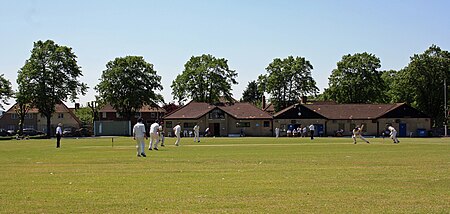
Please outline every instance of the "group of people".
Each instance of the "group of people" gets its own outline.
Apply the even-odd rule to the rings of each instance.
[[[145,139],[148,139],[147,133],[142,118],[139,118],[133,128],[133,139],[136,141],[137,157],[146,157],[145,149]],[[164,141],[164,132],[163,123],[158,123],[156,120],[150,127],[149,133],[150,139],[148,150],[158,150],[158,145],[161,141],[161,146],[163,147],[165,146]],[[181,138],[181,126],[179,122],[173,128],[174,133],[176,138],[175,146],[179,146]],[[193,129],[194,131],[194,142],[200,142],[200,132],[199,134],[200,129],[199,125],[196,124]]]
[[[311,139],[314,139],[315,126],[312,124],[307,127],[305,125],[304,127],[300,125],[300,126],[291,130],[292,129],[289,129],[286,131],[287,137],[307,137],[308,135],[308,128],[309,130],[309,135]],[[280,129],[281,128],[277,127],[275,129],[275,135],[277,139],[280,135]]]
[[[148,138],[145,126],[143,123],[143,119],[139,118],[133,128],[133,139],[136,141],[137,157],[146,157],[145,148],[145,139],[149,139]],[[150,137],[150,140],[148,150],[158,150],[158,144],[161,143],[161,146],[164,147],[164,140],[165,142],[163,124],[159,124],[156,120],[150,127],[149,133]],[[180,130],[181,132],[181,127]]]
[[[368,140],[362,136],[362,133],[364,125],[360,125],[362,126],[357,126],[354,128],[352,132],[353,133],[352,137],[354,145],[355,144],[357,143],[356,139],[357,137],[369,144],[371,143]],[[397,144],[400,142],[397,138],[397,132],[395,128],[391,125],[387,124],[389,125],[386,125],[386,129],[390,132],[390,137],[393,141],[396,145]],[[384,134],[383,137],[384,139]]]

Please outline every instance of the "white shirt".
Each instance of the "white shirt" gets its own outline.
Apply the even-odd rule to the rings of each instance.
[[[314,125],[312,123],[309,127],[310,132],[311,131],[314,131]]]
[[[159,124],[157,123],[153,123],[150,128],[150,133],[153,134],[151,133],[156,134],[157,133],[159,128]]]
[[[195,125],[194,128],[193,128],[195,132],[199,132],[200,127],[197,125]]]
[[[181,131],[181,126],[180,125],[176,125],[173,129],[176,135],[180,135]]]
[[[145,135],[145,125],[142,123],[136,123],[133,128],[133,136],[136,137],[144,137]]]
[[[56,129],[56,134],[58,134],[62,135],[62,129],[59,125]]]
[[[391,126],[390,127],[389,125],[388,130],[392,132],[396,132],[395,128]]]

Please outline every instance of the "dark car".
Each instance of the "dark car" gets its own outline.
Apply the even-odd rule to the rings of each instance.
[[[23,135],[26,136],[30,136],[43,135],[44,133],[40,131],[34,130],[36,129],[28,128],[24,128],[23,131]]]
[[[10,135],[7,130],[3,129],[0,129],[0,136],[9,136]]]

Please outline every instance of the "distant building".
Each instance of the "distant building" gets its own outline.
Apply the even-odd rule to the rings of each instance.
[[[58,123],[62,123],[64,128],[76,129],[80,128],[81,122],[71,109],[70,109],[63,103],[55,105],[55,111],[51,118],[51,130],[56,129]],[[25,116],[23,128],[30,128],[47,133],[47,121],[46,117],[40,114],[37,108],[31,108]],[[15,110],[17,104],[14,104],[11,108],[7,110],[5,114],[0,117],[0,128],[8,130],[19,130],[19,117]],[[49,132],[53,135],[53,131]]]
[[[165,125],[165,134],[174,136],[172,128],[178,123],[181,123],[182,133],[186,130],[189,134],[193,132],[193,127],[197,124],[200,126],[202,134],[206,128],[209,128],[209,136],[272,136],[272,116],[268,113],[249,103],[236,102],[211,104],[200,102],[189,102],[189,103],[172,113],[164,117]]]

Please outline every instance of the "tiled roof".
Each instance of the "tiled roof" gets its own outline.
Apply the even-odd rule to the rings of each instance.
[[[220,106],[218,107],[227,113],[231,116],[237,119],[271,119],[272,117],[270,114],[264,111],[249,103],[238,103],[240,102],[229,105]]]
[[[249,103],[242,103],[238,102],[231,104],[224,104],[212,105],[207,103],[197,102],[190,102],[181,108],[171,114],[163,118],[166,119],[197,119],[203,116],[212,110],[218,108],[225,112],[231,116],[237,119],[271,119],[272,117],[271,115],[264,111]]]
[[[158,106],[158,107],[143,106],[140,110],[139,112],[166,112],[166,110]],[[100,112],[118,112],[109,104],[105,104],[99,111]]]
[[[304,106],[321,115],[329,119],[333,119],[337,120],[342,119],[375,119],[400,106],[404,103],[397,103],[395,104],[337,104],[339,105],[333,104],[318,104],[304,105]]]
[[[175,111],[170,114],[165,116],[164,119],[196,119],[201,117],[213,109],[217,107],[215,106],[207,103],[197,102],[189,102],[189,103]]]

